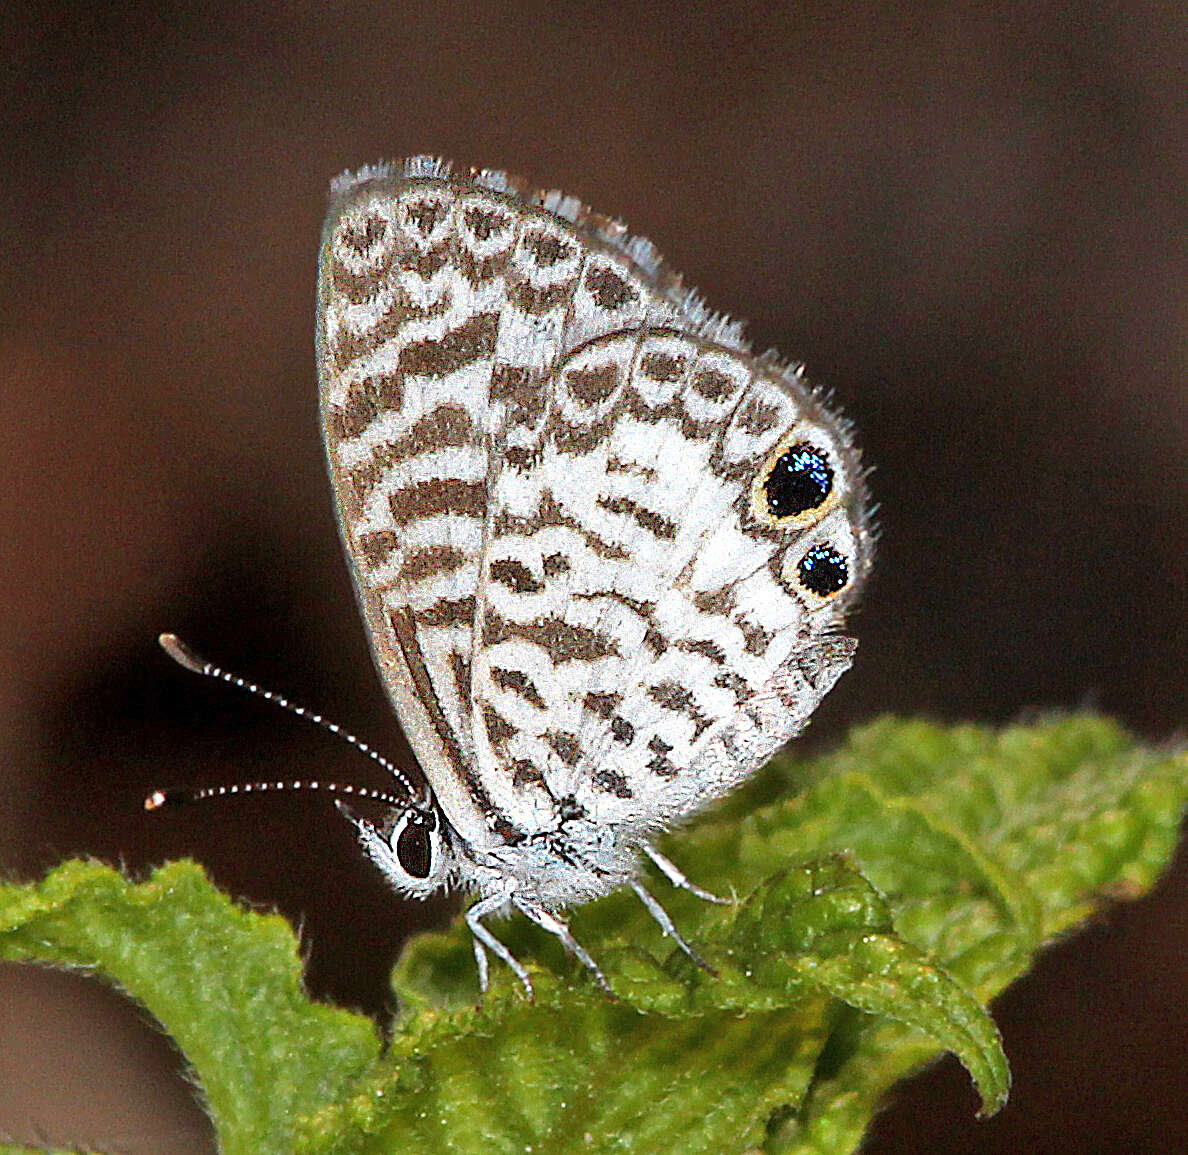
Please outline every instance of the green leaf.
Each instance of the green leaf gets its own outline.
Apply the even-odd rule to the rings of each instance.
[[[73,861],[60,866],[36,887],[0,886],[0,958],[34,960],[97,972],[147,1007],[166,1028],[193,1067],[225,1155],[292,1150],[296,1114],[341,1097],[375,1060],[380,1048],[373,1024],[357,1015],[309,1001],[302,991],[299,950],[291,927],[280,916],[255,914],[240,908],[213,888],[198,865],[182,862],[162,866],[147,883],[133,885],[109,867],[95,862]]]
[[[1188,759],[1146,751],[1110,722],[1082,716],[1000,731],[887,720],[864,727],[839,752],[815,761],[778,763],[664,848],[695,881],[739,898],[717,907],[655,882],[675,922],[718,972],[707,975],[673,947],[629,893],[574,910],[573,930],[606,971],[619,999],[608,1000],[550,938],[520,918],[497,924],[496,932],[529,967],[538,993],[532,1005],[503,967],[480,1009],[469,937],[463,926],[411,941],[393,977],[403,1010],[385,1056],[365,1019],[307,1002],[300,993],[297,943],[278,918],[243,912],[213,891],[195,866],[176,863],[138,887],[95,863],[67,863],[38,887],[0,887],[0,955],[95,968],[137,998],[165,1024],[195,1067],[225,1152],[664,1152],[845,1152],[854,1150],[888,1086],[948,1048],[966,1063],[990,1112],[1004,1101],[1009,1078],[996,1031],[982,1006],[1029,966],[1039,949],[1090,915],[1105,898],[1136,897],[1151,885],[1173,852],[1188,785]]]

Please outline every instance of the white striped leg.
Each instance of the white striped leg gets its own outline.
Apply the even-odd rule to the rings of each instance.
[[[650,914],[661,928],[696,965],[710,974],[716,976],[718,971],[699,956],[678,932],[670,917],[657,900],[636,881],[632,881],[631,886]]]
[[[616,997],[607,979],[595,961],[573,936],[568,925],[563,920],[540,907],[518,900],[513,895],[512,903],[539,926],[559,939],[566,950],[579,960],[592,974],[600,987],[609,997]]]
[[[534,1001],[534,989],[526,969],[494,935],[482,924],[481,919],[499,909],[507,903],[508,895],[496,894],[481,900],[470,907],[465,913],[465,920],[472,933],[476,962],[478,967],[481,992],[485,995],[488,989],[488,961],[484,947],[490,950],[508,966],[521,982],[530,1001]]]
[[[644,853],[675,887],[687,890],[702,900],[723,905],[729,904],[731,900],[714,895],[692,883],[674,863],[650,845],[644,843],[640,846]]]

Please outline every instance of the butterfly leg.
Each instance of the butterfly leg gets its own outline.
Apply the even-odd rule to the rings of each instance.
[[[481,919],[505,905],[509,897],[504,894],[495,894],[477,902],[465,912],[465,919],[473,937],[481,990],[484,995],[488,988],[488,962],[485,949],[490,950],[510,968],[522,984],[530,1001],[534,1000],[534,989],[530,978],[525,968],[497,938],[482,924]]]
[[[692,883],[674,863],[650,845],[643,843],[640,848],[674,887],[687,890],[702,900],[717,904],[729,904],[731,900],[714,895]]]
[[[489,963],[486,949],[482,944],[477,936],[472,933],[472,946],[479,978],[481,995],[485,995],[489,985]]]
[[[544,909],[527,902],[519,902],[513,896],[512,903],[540,927],[557,937],[568,952],[578,959],[592,974],[599,987],[609,996],[615,998],[614,993],[604,974],[595,961],[573,936],[567,923]]]
[[[632,881],[631,886],[649,913],[661,928],[696,965],[712,975],[718,975],[716,969],[704,960],[683,938],[677,930],[670,917],[657,900],[636,881]]]

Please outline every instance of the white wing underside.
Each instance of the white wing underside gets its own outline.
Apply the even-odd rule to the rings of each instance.
[[[420,161],[412,170],[370,169],[337,188],[321,258],[318,356],[324,429],[345,542],[381,676],[420,764],[451,823],[472,843],[555,829],[562,800],[571,799],[600,824],[644,832],[690,813],[731,785],[728,739],[771,708],[781,668],[837,666],[838,644],[827,638],[865,574],[869,554],[857,460],[841,425],[795,374],[747,353],[738,327],[712,315],[666,270],[650,246],[556,193],[533,199],[498,173],[451,179],[445,169]],[[756,482],[788,445],[811,445],[836,478],[830,497],[804,515],[778,521],[765,512]],[[799,579],[804,557],[815,547],[834,551],[849,577],[844,589],[817,595]]]

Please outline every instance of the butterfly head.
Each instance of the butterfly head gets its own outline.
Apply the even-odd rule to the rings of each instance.
[[[446,885],[454,872],[455,857],[448,833],[448,825],[430,798],[410,805],[378,823],[361,816],[341,800],[337,801],[338,809],[354,826],[363,848],[396,891],[408,897],[426,898]]]

